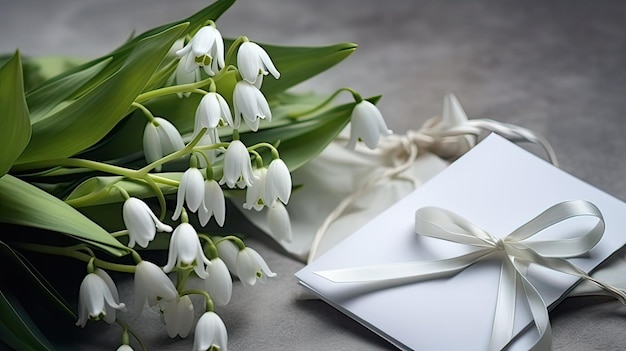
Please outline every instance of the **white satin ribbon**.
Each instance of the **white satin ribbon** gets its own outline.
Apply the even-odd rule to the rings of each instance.
[[[495,237],[453,212],[438,207],[425,207],[417,210],[415,216],[415,232],[422,235],[476,247],[474,251],[449,259],[349,268],[314,272],[318,275],[336,283],[364,283],[397,282],[402,284],[452,276],[479,261],[496,256],[502,261],[497,301],[491,336],[490,350],[497,350],[507,347],[513,336],[513,330],[516,299],[518,295],[526,296],[539,336],[532,350],[551,350],[551,331],[547,306],[540,294],[527,277],[527,268],[533,263],[561,272],[573,275],[590,281],[618,298],[622,303],[626,303],[626,294],[621,290],[595,279],[565,259],[582,255],[592,249],[602,238],[605,226],[602,214],[594,204],[581,200],[573,200],[559,203],[549,208],[502,239]],[[581,235],[565,239],[533,240],[536,234],[551,226],[569,219],[583,216],[596,218],[597,222],[593,228]]]

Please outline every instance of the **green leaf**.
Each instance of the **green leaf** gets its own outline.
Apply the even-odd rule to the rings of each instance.
[[[96,87],[55,113],[46,116],[33,123],[32,137],[31,141],[15,164],[20,164],[49,159],[64,158],[75,154],[94,144],[108,133],[128,112],[130,106],[136,97],[143,89],[145,85],[186,25],[182,24],[145,39],[138,43],[122,67]]]
[[[38,350],[53,350],[52,346],[35,325],[23,308],[17,298],[9,292],[4,291],[0,291],[0,338],[8,345],[15,350],[33,351]]]
[[[63,233],[72,237],[97,246],[113,255],[121,256],[127,253],[128,249],[97,224],[90,220],[79,212],[59,199],[32,185],[8,174],[0,178],[0,222],[40,228]]]
[[[0,139],[2,143],[2,147],[0,147],[0,177],[8,172],[14,162],[20,155],[26,147],[31,136],[31,127],[28,108],[24,94],[23,77],[21,59],[18,51],[13,56],[0,70],[0,80],[2,87],[0,90]]]
[[[270,98],[275,95],[328,69],[345,59],[357,49],[357,45],[352,43],[340,43],[338,44],[321,47],[288,47],[262,44],[263,48],[267,51],[281,75],[279,80],[268,77],[264,78],[262,89],[266,97]]]
[[[39,86],[38,88],[27,94],[26,98],[30,111],[31,119],[31,123],[35,123],[42,119],[52,110],[70,98],[78,89],[103,70],[105,66],[109,64],[111,60],[104,60],[99,63],[85,69],[64,77],[51,83],[45,83]]]

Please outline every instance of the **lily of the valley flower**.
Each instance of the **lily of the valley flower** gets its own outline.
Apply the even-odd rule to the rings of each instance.
[[[275,159],[268,165],[265,190],[266,194],[264,198],[268,207],[272,207],[277,198],[285,204],[287,204],[291,195],[292,183],[291,175],[288,168],[282,159]]]
[[[239,46],[237,57],[237,66],[242,77],[245,80],[259,88],[261,87],[263,76],[271,73],[277,80],[280,76],[280,73],[278,72],[269,56],[265,50],[257,44],[252,42],[244,42]]]
[[[221,240],[216,246],[220,256],[230,271],[234,274],[246,285],[255,285],[257,281],[265,282],[268,277],[274,277],[277,275],[272,272],[267,264],[261,256],[253,249],[247,247],[240,250],[236,245],[229,240]]]
[[[212,129],[207,129],[204,135],[200,139],[196,146],[200,146],[213,145],[220,143],[218,128]],[[217,158],[216,150],[201,150],[200,152],[204,153],[208,158],[210,162],[214,162]],[[206,161],[203,157],[199,157],[199,163],[200,168],[204,168],[208,166]],[[199,133],[199,130],[193,132],[196,136],[198,132]]]
[[[243,188],[247,186],[251,186],[253,181],[257,179],[252,170],[250,156],[246,147],[240,140],[233,140],[228,147],[225,154],[224,159],[223,176],[219,183],[222,186],[225,182],[229,188],[234,188],[236,184],[239,188]]]
[[[257,131],[261,119],[266,119],[271,122],[272,117],[268,102],[260,90],[248,81],[243,80],[236,83],[233,94],[234,114],[235,114],[233,120],[235,128],[239,127],[242,118],[252,131]]]
[[[253,172],[257,179],[252,182],[252,185],[246,188],[246,200],[243,205],[245,209],[249,210],[253,209],[257,211],[261,211],[266,204],[266,183],[268,171],[267,168],[257,168]]]
[[[116,310],[126,311],[125,304],[119,302],[119,296],[114,282],[106,272],[98,268],[92,273],[87,274],[80,285],[79,294],[79,301],[78,310],[79,318],[75,325],[84,327],[89,318],[96,319],[103,319],[110,324],[114,322],[116,318]]]
[[[212,350],[227,351],[227,331],[222,319],[214,312],[210,311],[204,313],[199,319],[196,325],[194,337],[193,351],[207,351]]]
[[[229,106],[223,97],[217,93],[213,92],[208,92],[201,100],[197,108],[195,118],[194,136],[203,128],[214,129],[218,127],[221,120],[229,125],[229,126],[234,127],[232,117]]]
[[[145,157],[148,163],[151,163],[167,155],[180,150],[185,147],[182,137],[176,127],[168,121],[159,117],[155,117],[154,121],[159,125],[157,126],[151,122],[147,124],[144,130],[143,145]],[[159,166],[155,170],[160,171],[161,167]]]
[[[125,225],[128,230],[129,241],[128,245],[131,249],[136,243],[141,247],[146,248],[149,242],[153,240],[156,234],[156,230],[168,232],[172,232],[172,227],[159,221],[150,208],[142,200],[132,197],[124,201],[123,210],[123,218]]]
[[[288,212],[285,206],[281,202],[277,201],[273,206],[268,208],[267,217],[268,225],[271,233],[274,238],[280,241],[292,242],[292,231],[291,224]]]
[[[351,122],[350,139],[347,146],[350,149],[354,149],[358,140],[362,140],[368,148],[375,149],[377,146],[381,135],[387,135],[392,134],[392,131],[388,129],[382,115],[376,106],[367,100],[362,100],[361,102],[357,103],[352,112],[351,117]]]
[[[207,277],[205,266],[209,261],[204,254],[197,234],[193,226],[188,223],[181,223],[174,231],[170,240],[168,256],[168,261],[163,270],[168,273],[172,271],[175,266],[186,266],[193,265],[197,276],[203,279]]]
[[[180,217],[184,203],[186,203],[189,210],[195,213],[202,205],[202,210],[205,210],[203,192],[204,194],[204,178],[201,172],[196,167],[189,167],[184,173],[181,179],[177,194],[177,204],[172,219],[176,220]]]
[[[167,303],[174,301],[178,298],[178,293],[170,278],[165,274],[161,268],[154,264],[144,260],[137,264],[136,267],[134,282],[134,314],[138,317],[141,313],[147,300],[149,306],[156,306],[158,302]]]
[[[116,351],[134,351],[132,347],[128,345],[124,344],[125,345],[121,345]]]
[[[220,32],[213,26],[209,25],[201,28],[186,46],[176,52],[179,57],[184,57],[192,52],[194,60],[186,60],[192,62],[186,62],[185,67],[186,72],[190,72],[198,66],[202,67],[208,75],[214,76],[219,70],[225,66],[224,57],[224,43]]]
[[[196,66],[194,62],[195,58],[193,52],[189,51],[188,53],[181,57],[179,61],[176,69],[172,77],[170,82],[168,84],[174,83],[180,85],[192,83],[200,81],[201,77],[200,71],[200,67]],[[177,93],[178,97],[181,98],[184,96],[187,97],[191,95],[191,92],[187,92],[183,93]],[[194,68],[188,72],[188,67],[192,67]]]
[[[223,306],[229,303],[232,293],[232,279],[228,269],[224,262],[221,258],[218,257],[211,260],[207,267],[208,278],[205,281],[205,288],[215,303],[220,306]]]
[[[191,330],[194,322],[194,310],[192,302],[188,295],[180,297],[178,300],[173,301],[166,305],[163,311],[164,322],[165,322],[168,335],[172,338],[174,338],[178,335],[182,338],[186,338]]]
[[[201,209],[199,212],[199,218],[201,226],[206,226],[212,216],[216,219],[215,220],[219,226],[223,226],[225,218],[225,200],[222,188],[219,185],[214,179],[207,179],[204,184],[204,199],[205,209]]]

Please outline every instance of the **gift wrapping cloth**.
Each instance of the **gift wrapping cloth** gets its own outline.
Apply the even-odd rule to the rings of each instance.
[[[438,350],[443,349],[485,350],[505,347],[535,319],[538,329],[511,344],[511,349],[550,349],[550,335],[547,309],[553,308],[579,280],[609,257],[626,242],[622,232],[626,225],[626,204],[581,181],[495,135],[491,135],[435,177],[314,261],[296,274],[303,284],[328,302],[383,336],[402,349]],[[458,234],[461,244],[448,241],[443,232],[450,233],[450,226],[466,230],[472,235]],[[590,279],[621,299],[624,295],[620,290]],[[416,264],[422,267],[408,274],[405,269]],[[397,275],[390,275],[389,266]]]

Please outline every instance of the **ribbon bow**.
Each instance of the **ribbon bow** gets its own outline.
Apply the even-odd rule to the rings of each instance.
[[[606,290],[623,303],[626,303],[626,295],[622,290],[604,283],[592,277],[565,259],[585,254],[599,242],[604,232],[605,224],[600,210],[592,203],[580,200],[560,202],[549,208],[505,237],[497,238],[453,212],[437,207],[425,207],[417,210],[415,216],[415,230],[418,234],[476,247],[474,251],[451,258],[438,260],[321,271],[315,273],[333,282],[374,283],[398,281],[400,283],[413,282],[453,276],[475,263],[490,257],[497,256],[501,258],[501,268],[495,315],[491,333],[490,350],[497,350],[507,347],[513,336],[515,302],[518,294],[526,297],[540,337],[531,350],[551,350],[551,331],[547,307],[542,297],[527,277],[528,266],[532,263],[588,280]],[[530,240],[537,234],[549,227],[569,219],[584,216],[597,218],[595,226],[585,233],[572,238],[548,240]]]

